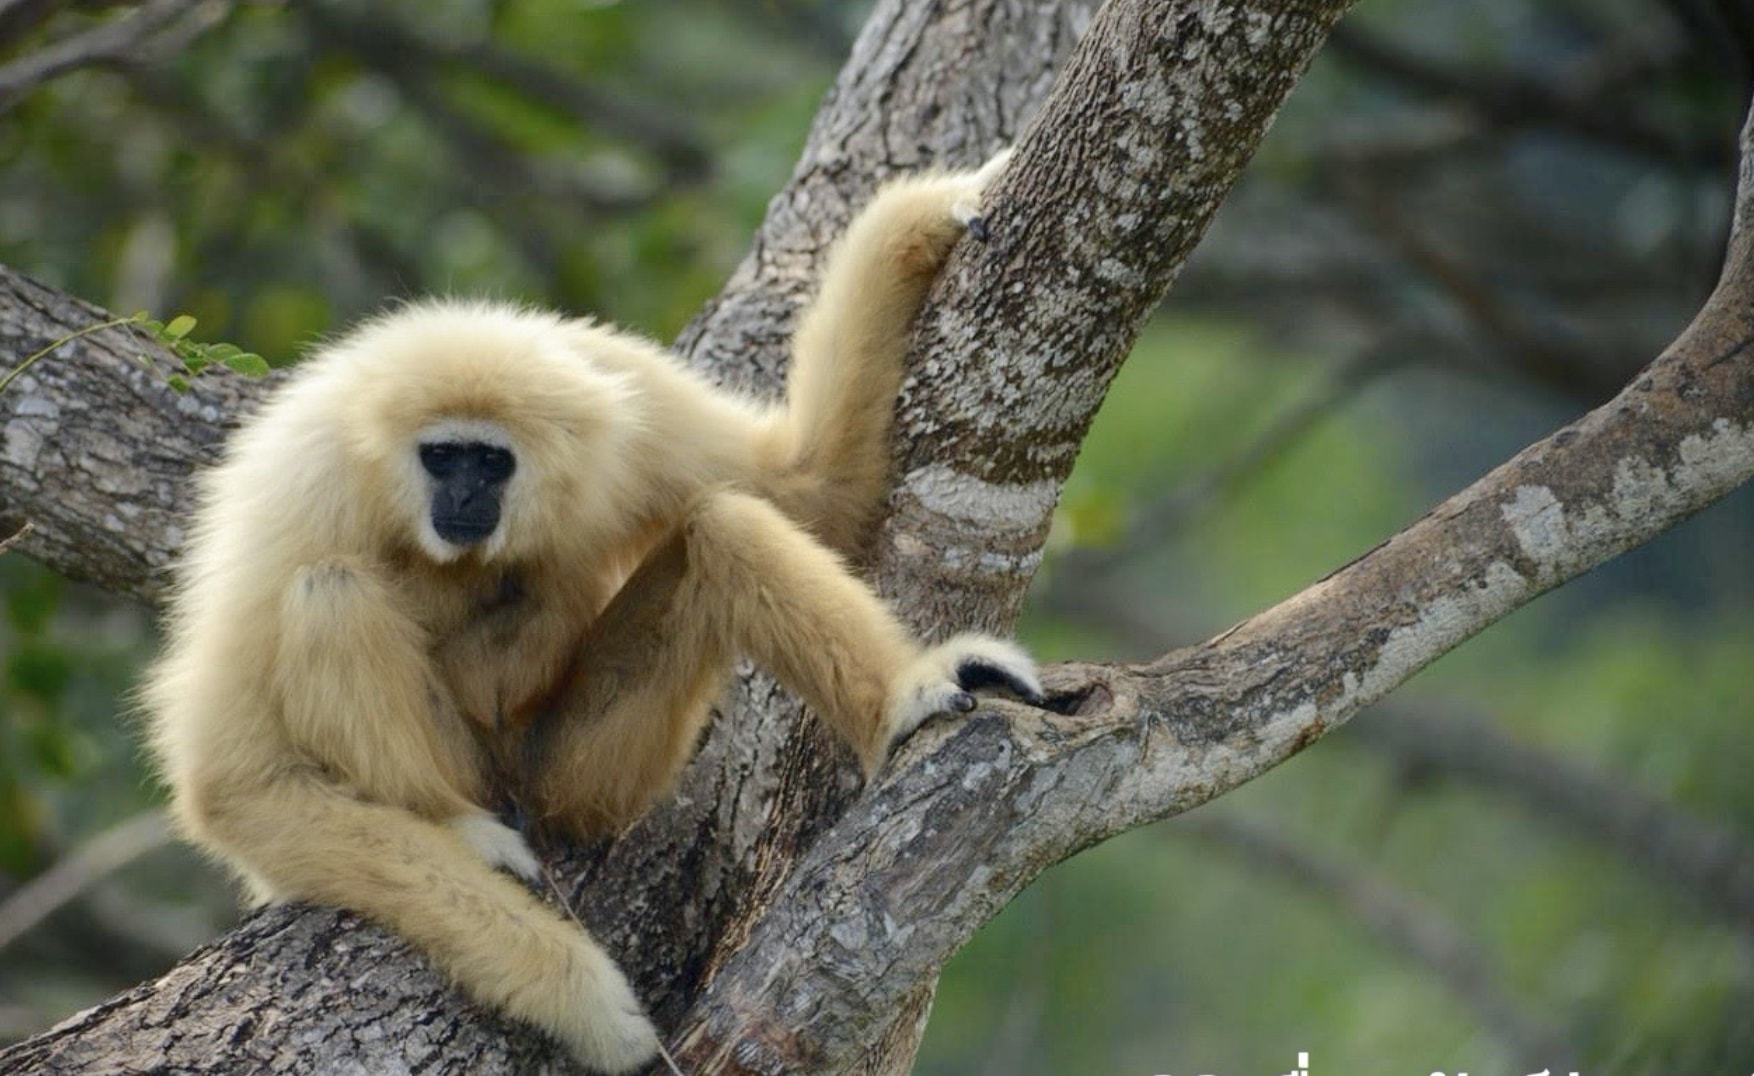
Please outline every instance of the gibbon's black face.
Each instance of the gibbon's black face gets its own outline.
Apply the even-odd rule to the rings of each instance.
[[[431,521],[436,534],[446,542],[463,548],[488,540],[499,524],[504,487],[516,469],[516,455],[508,448],[482,441],[444,441],[423,443],[417,448],[421,465],[432,481]]]

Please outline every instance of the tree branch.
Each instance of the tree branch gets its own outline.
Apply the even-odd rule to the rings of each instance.
[[[134,329],[123,325],[68,341],[30,368],[0,398],[0,529],[9,533],[28,517],[36,529],[18,548],[72,578],[90,581],[114,592],[154,601],[169,581],[164,572],[179,549],[191,505],[188,479],[196,466],[215,462],[226,435],[271,384],[222,376],[201,379],[194,392],[180,396],[167,386],[168,375],[181,364]],[[0,352],[8,369],[47,344],[114,317],[104,311],[0,266]]]
[[[863,799],[763,677],[741,679],[678,797],[612,845],[569,855],[569,879],[594,929],[622,959],[665,1026],[681,1026],[689,1073],[894,1071],[914,1042],[937,967],[977,926],[1046,866],[1114,833],[1208,800],[1289,756],[1458,642],[1542,591],[1674,523],[1754,473],[1754,375],[1742,350],[1750,335],[1748,234],[1739,225],[1725,282],[1689,333],[1616,401],[1526,452],[1355,564],[1206,644],[1139,667],[1065,666],[1051,670],[1056,712],[1008,706],[923,731]],[[917,624],[1004,623],[1033,568],[1060,478],[1137,326],[1166,288],[1345,0],[1114,0],[1099,19],[993,197],[991,244],[964,243],[919,328],[919,363],[899,414],[897,515],[884,533],[875,574]],[[167,975],[0,1056],[0,1072],[49,1072],[143,1055],[177,1071],[232,1071],[255,1064],[489,1072],[559,1070],[552,1046],[468,1006],[394,938],[341,912],[294,907],[263,913]],[[772,388],[796,306],[851,206],[888,167],[979,158],[1039,99],[1076,17],[1051,4],[908,5],[881,3],[819,118],[792,184],[775,201],[749,261],[682,340],[688,354],[729,381]],[[62,567],[147,597],[178,538],[182,480],[258,386],[213,380],[198,397],[174,397],[129,358],[139,345],[119,334],[97,334],[33,370],[1,403],[0,519],[28,514],[44,527],[25,547]],[[0,277],[0,339],[54,340],[56,319],[90,323],[94,313],[12,275]]]
[[[1477,112],[1495,125],[1518,128],[1542,123],[1629,153],[1694,168],[1722,168],[1728,163],[1724,150],[1717,142],[1702,142],[1675,135],[1610,96],[1620,84],[1568,86],[1512,72],[1468,69],[1428,56],[1416,56],[1359,27],[1349,26],[1334,37],[1335,53],[1348,62],[1424,96],[1454,100]]]
[[[9,110],[26,94],[47,81],[81,67],[143,62],[158,52],[174,52],[190,39],[218,24],[229,12],[231,4],[220,0],[148,0],[133,11],[31,52],[0,67],[0,115]]]
[[[0,949],[3,949],[100,880],[171,840],[170,826],[162,810],[150,809],[125,819],[71,850],[67,855],[0,902]]]
[[[1608,845],[1652,882],[1663,884],[1745,932],[1754,933],[1754,850],[1736,832],[1692,815],[1635,788],[1623,777],[1604,773],[1553,752],[1525,745],[1487,720],[1421,711],[1385,713],[1380,706],[1349,730],[1342,743],[1357,742],[1385,752],[1404,766],[1502,793],[1587,838]]]
[[[1357,863],[1345,863],[1319,855],[1261,822],[1203,811],[1175,822],[1175,833],[1192,835],[1238,857],[1253,868],[1281,876],[1331,902],[1388,947],[1424,968],[1474,1014],[1480,1023],[1523,1069],[1570,1067],[1577,1053],[1560,1031],[1528,1016],[1477,943],[1436,910]]]
[[[1067,665],[1048,670],[1054,713],[1006,706],[917,734],[880,783],[812,847],[745,944],[711,983],[686,1038],[688,1058],[736,1072],[833,1069],[835,1058],[807,1052],[810,1044],[846,1038],[837,1025],[867,1021],[943,963],[980,925],[1046,867],[1110,836],[1207,802],[1292,756],[1446,652],[1533,598],[1674,525],[1754,476],[1754,255],[1754,158],[1747,133],[1730,253],[1720,285],[1687,331],[1614,400],[1526,450],[1376,549],[1285,602],[1202,644],[1138,666]]]

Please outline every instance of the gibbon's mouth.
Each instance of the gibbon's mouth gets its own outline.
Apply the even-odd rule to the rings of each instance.
[[[450,544],[464,547],[476,545],[488,539],[497,527],[497,520],[492,523],[484,523],[475,519],[434,517],[432,521],[435,532],[443,540]]]

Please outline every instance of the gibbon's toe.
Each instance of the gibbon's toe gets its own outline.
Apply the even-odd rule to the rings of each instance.
[[[539,862],[521,835],[483,810],[458,816],[450,822],[457,834],[493,868],[508,870],[527,881],[536,881],[540,876],[541,870]]]
[[[962,634],[923,652],[901,673],[892,689],[888,721],[891,744],[912,732],[927,719],[940,713],[970,713],[977,704],[972,692],[1001,688],[1032,704],[1039,704],[1043,697],[1034,662],[1023,648],[1012,642],[978,634]]]
[[[1014,151],[1009,147],[996,154],[977,170],[963,177],[963,189],[951,206],[951,215],[974,239],[984,242],[990,238],[990,232],[983,211],[983,201],[985,192],[995,178],[1004,171]]]

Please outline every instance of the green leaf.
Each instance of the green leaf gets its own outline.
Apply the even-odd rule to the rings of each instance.
[[[167,380],[169,387],[174,391],[178,393],[186,393],[190,388],[190,382],[185,378],[180,375],[171,375]]]
[[[266,377],[270,371],[270,366],[262,356],[246,352],[240,352],[240,354],[228,356],[223,359],[224,365],[241,376],[252,378]]]
[[[188,373],[193,376],[197,376],[204,370],[212,364],[212,359],[204,352],[200,350],[192,350],[186,353],[178,352]]]
[[[195,328],[197,321],[194,317],[185,314],[173,318],[165,328],[164,334],[174,339],[181,339],[186,336]]]

